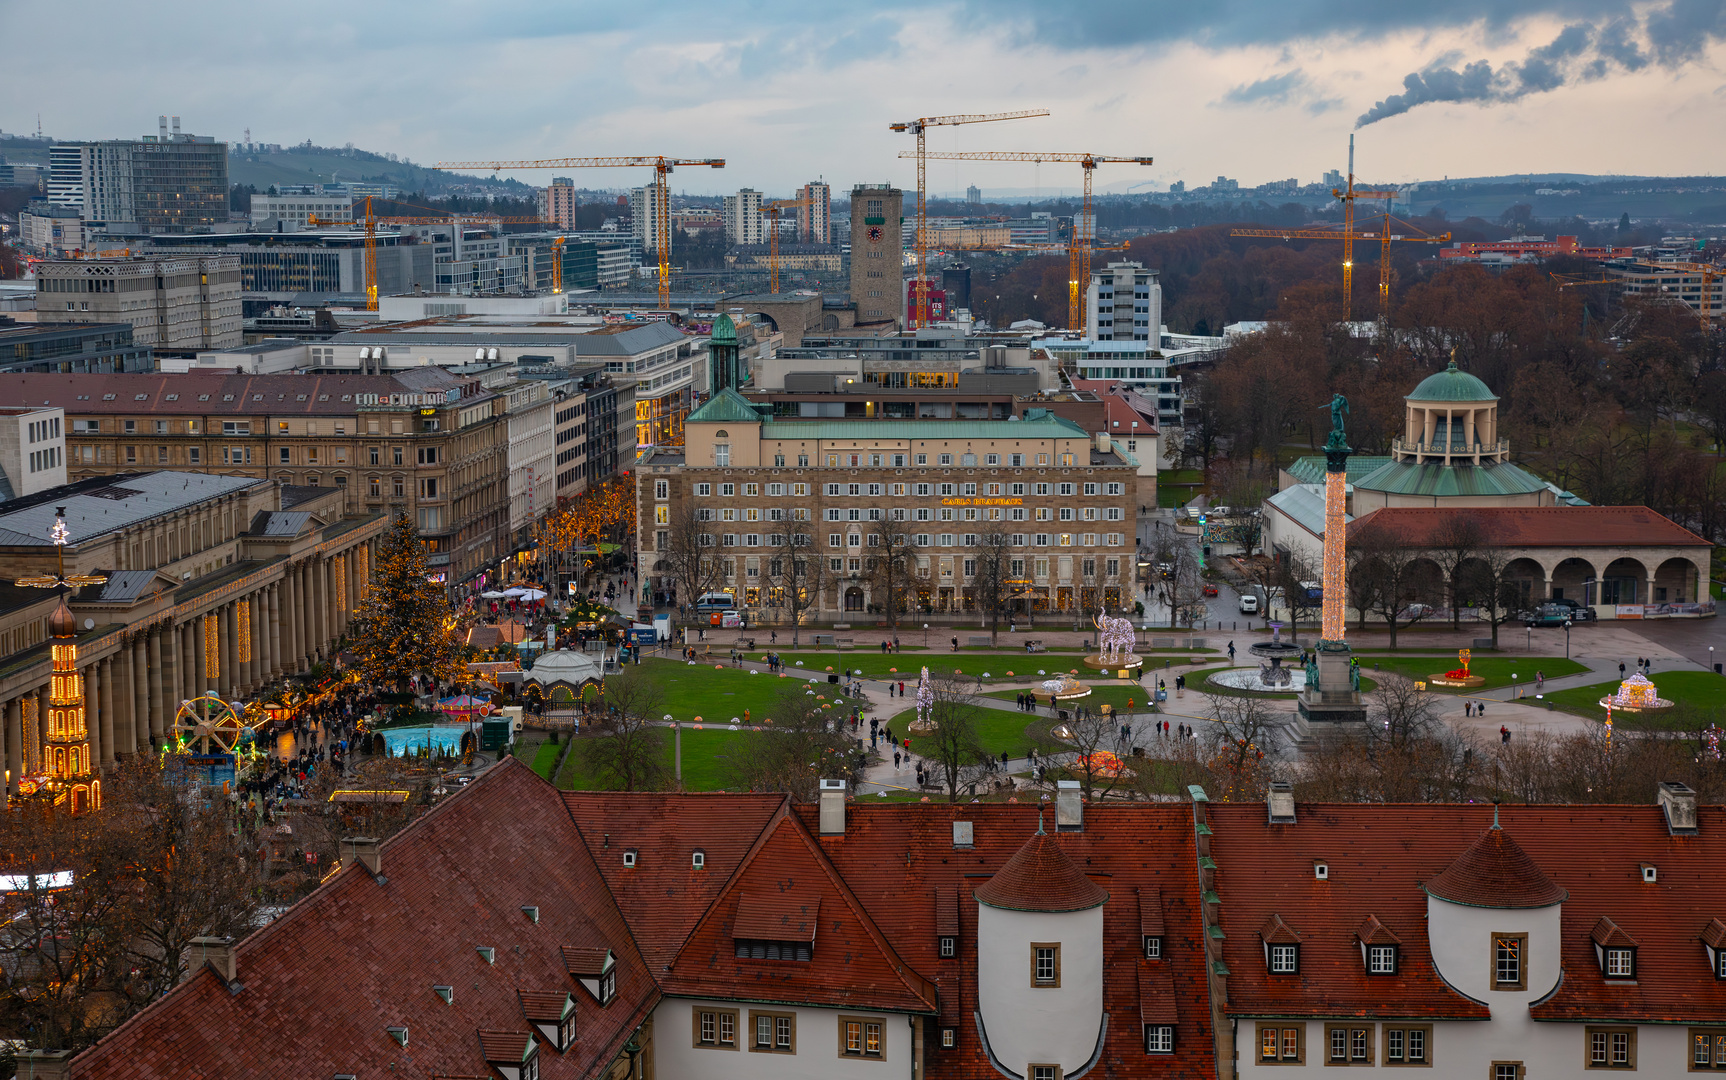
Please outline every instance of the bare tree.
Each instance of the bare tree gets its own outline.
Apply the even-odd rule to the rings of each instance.
[[[807,615],[818,608],[828,578],[825,558],[816,550],[807,517],[807,509],[785,507],[775,528],[786,530],[768,534],[770,553],[767,560],[768,606],[784,613],[792,625],[792,647],[796,648],[800,641],[800,628]],[[796,518],[800,511],[806,519]]]
[[[962,789],[993,776],[999,763],[984,747],[977,729],[985,708],[967,685],[951,678],[932,679],[933,701],[930,715],[935,725],[934,730],[923,737],[924,745],[923,756],[932,762],[934,772],[943,780],[950,802],[956,802]]]
[[[1363,614],[1369,611],[1384,620],[1389,630],[1389,648],[1396,650],[1399,626],[1413,624],[1424,618],[1427,608],[1417,601],[1431,597],[1434,586],[1431,558],[1423,549],[1369,520],[1365,527],[1351,534],[1349,546],[1351,591]]]
[[[595,734],[584,741],[581,750],[588,772],[615,787],[627,791],[659,790],[666,786],[668,779],[665,750],[666,732],[660,725],[664,710],[664,691],[645,666],[630,665],[604,679],[605,712],[600,716]]]
[[[898,616],[909,608],[908,600],[914,580],[913,536],[907,531],[904,520],[884,520],[879,523],[878,544],[871,547],[865,566],[865,574],[871,584],[872,594],[881,599],[889,629],[896,630]],[[885,516],[889,518],[903,510],[889,509]]]
[[[1479,610],[1482,620],[1490,625],[1493,649],[1498,647],[1499,628],[1512,619],[1525,605],[1521,580],[1510,576],[1509,569],[1519,556],[1514,549],[1485,545],[1463,567],[1464,588],[1472,604]]]
[[[1287,558],[1278,561],[1279,573],[1278,586],[1282,591],[1288,605],[1291,634],[1291,641],[1298,642],[1298,632],[1300,620],[1322,610],[1322,595],[1316,600],[1309,592],[1309,585],[1317,592],[1322,581],[1322,568],[1303,555],[1292,554]]]
[[[822,708],[814,687],[799,683],[785,687],[770,707],[771,716],[763,718],[761,730],[741,733],[722,759],[729,786],[738,790],[789,792],[798,801],[813,801],[817,795],[819,779],[841,777],[857,783],[866,755],[859,750],[858,742],[845,731],[845,719],[835,710]]]
[[[1069,718],[1057,726],[1064,728],[1067,737],[1061,738],[1052,733],[1043,739],[1043,753],[1079,782],[1085,799],[1106,796],[1124,780],[1123,759],[1115,752],[1125,750],[1120,731],[1121,717],[1067,702]]]
[[[711,591],[725,579],[726,559],[720,555],[711,508],[696,506],[692,499],[672,504],[669,521],[655,528],[657,564],[663,564],[662,572],[670,575],[682,595],[684,603],[692,609],[702,595]]]
[[[1190,627],[1197,613],[1205,609],[1202,592],[1203,584],[1197,568],[1197,554],[1191,547],[1177,538],[1164,538],[1160,542],[1155,555],[1155,587],[1171,608],[1171,629],[1177,626],[1184,617]]]
[[[1267,700],[1259,696],[1206,694],[1213,722],[1200,725],[1201,741],[1207,752],[1212,781],[1224,801],[1240,801],[1260,798],[1270,775],[1270,769],[1283,739],[1280,724],[1276,722]]]
[[[1470,561],[1475,558],[1486,542],[1485,531],[1477,517],[1461,515],[1451,515],[1440,523],[1425,539],[1426,555],[1436,564],[1443,579],[1447,601],[1452,613],[1452,630],[1460,629],[1460,614],[1466,589],[1466,573]]]
[[[974,555],[975,572],[971,577],[971,588],[977,606],[987,619],[992,645],[996,644],[999,624],[1010,603],[1010,596],[1013,590],[1011,583],[1017,576],[1012,569],[1012,539],[1009,534],[996,527],[979,536]]]

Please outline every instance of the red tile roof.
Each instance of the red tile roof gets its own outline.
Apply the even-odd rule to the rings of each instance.
[[[1387,928],[1374,915],[1368,915],[1356,932],[1356,936],[1362,944],[1401,944],[1401,938]]]
[[[931,1014],[937,1011],[936,988],[898,956],[881,928],[889,924],[868,915],[798,817],[781,813],[775,819],[733,875],[723,894],[693,931],[659,982],[670,994]],[[744,917],[743,929],[754,930],[784,926],[779,917],[805,917],[818,909],[821,924],[808,962],[736,957],[735,938],[750,936],[739,931],[737,918]],[[791,902],[761,913],[751,906],[777,894]]]
[[[561,946],[560,950],[568,973],[579,976],[595,977],[604,974],[612,952],[605,946],[582,947]]]
[[[532,1035],[526,1032],[482,1030],[477,1033],[484,1060],[488,1063],[508,1065],[518,1065],[523,1062],[533,1041]]]
[[[1267,944],[1298,944],[1301,940],[1300,934],[1294,930],[1277,914],[1273,913],[1259,930],[1258,937]]]
[[[819,921],[820,901],[819,896],[805,896],[794,892],[779,895],[738,893],[733,928],[733,939],[814,942]]]
[[[524,1017],[528,1020],[555,1023],[560,1022],[573,1006],[571,996],[567,990],[557,991],[522,991],[518,993]]]
[[[1156,887],[1138,889],[1141,935],[1155,937],[1163,936],[1164,930],[1161,891]]]
[[[1110,894],[1088,878],[1064,851],[1057,835],[1044,832],[1039,820],[1039,828],[986,883],[974,890],[975,900],[993,907],[1022,911],[1065,912],[1094,908],[1106,902]]]
[[[549,1080],[595,1076],[606,1070],[659,997],[625,924],[552,786],[509,758],[382,845],[383,882],[352,865],[235,948],[240,991],[232,994],[213,971],[205,968],[73,1060],[75,1080],[292,1080],[345,1073],[371,1077],[397,1075],[410,1056],[417,1076],[489,1075],[476,1032],[519,1033],[526,1026],[518,993],[569,985],[559,944],[611,945],[618,954],[618,999],[611,1007],[583,1009],[576,1045],[566,1053],[541,1052],[541,1076]],[[412,1039],[405,1050],[387,1033],[387,1027],[407,1027]],[[449,1004],[433,991],[434,984],[454,987]],[[520,910],[534,904],[541,910],[537,925]],[[493,947],[495,964],[475,952],[480,945]]]
[[[653,972],[661,973],[681,949],[689,933],[705,915],[786,799],[783,795],[565,792],[562,798]],[[625,848],[637,851],[635,867],[625,868],[621,861]],[[704,867],[694,868],[692,856],[696,848],[704,852]]]
[[[1726,923],[1718,918],[1712,918],[1701,934],[1701,940],[1711,948],[1726,948]]]
[[[1566,892],[1549,878],[1521,846],[1496,823],[1485,831],[1454,861],[1424,886],[1429,894],[1451,902],[1477,907],[1510,909],[1546,907],[1564,901]]]
[[[862,800],[848,805],[846,835],[820,841],[821,847],[908,965],[936,982],[940,997],[940,1026],[955,1028],[956,1048],[943,1051],[935,1039],[929,1042],[927,1074],[955,1080],[999,1080],[1000,1076],[983,1051],[971,1016],[979,1005],[976,976],[978,906],[970,894],[1018,852],[1038,821],[1035,804],[874,804]],[[1104,931],[1104,1007],[1111,1017],[1101,1058],[1116,1077],[1142,1075],[1148,1072],[1140,1028],[1132,1019],[1143,1005],[1137,969],[1166,972],[1172,984],[1169,999],[1178,1003],[1176,1052],[1156,1060],[1156,1076],[1195,1080],[1215,1080],[1216,1070],[1199,901],[1198,866],[1190,804],[1126,804],[1087,804],[1083,831],[1058,834],[1058,841],[1077,867],[1106,883],[1111,898],[1102,908]],[[1142,962],[1141,912],[1133,891],[1157,889],[1164,910],[1163,960]],[[931,889],[957,891],[960,922],[956,957],[940,958]],[[973,846],[953,847],[952,822],[972,822]],[[816,826],[815,806],[793,808],[809,828]]]
[[[1165,970],[1160,969],[1156,961],[1142,961],[1137,966],[1141,1023],[1150,1024],[1178,1024],[1177,1000],[1172,979]]]
[[[1591,932],[1590,937],[1593,942],[1603,947],[1636,947],[1638,943],[1621,929],[1609,918],[1602,916]]]
[[[1544,507],[1384,507],[1350,521],[1347,529],[1351,539],[1363,530],[1381,530],[1414,543],[1422,543],[1453,520],[1465,517],[1479,524],[1495,546],[1532,548],[1547,547],[1707,547],[1707,540],[1645,506],[1552,506]]]

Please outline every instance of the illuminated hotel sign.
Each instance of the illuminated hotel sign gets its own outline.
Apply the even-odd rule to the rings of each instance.
[[[1023,499],[1019,498],[945,498],[941,500],[941,504],[947,506],[1016,506],[1023,505]]]

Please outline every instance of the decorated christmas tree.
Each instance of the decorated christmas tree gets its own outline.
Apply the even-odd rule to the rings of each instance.
[[[443,588],[428,579],[429,567],[425,549],[414,524],[404,515],[398,518],[380,542],[376,567],[359,604],[353,625],[354,649],[362,675],[375,685],[407,692],[415,675],[427,680],[454,680],[465,670],[454,612]]]

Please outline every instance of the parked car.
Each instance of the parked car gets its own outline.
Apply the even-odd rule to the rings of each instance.
[[[1217,586],[1213,584],[1205,584],[1202,588],[1202,593],[1204,597],[1215,597],[1219,595],[1219,591]]]
[[[1259,611],[1259,601],[1256,595],[1248,594],[1240,596],[1239,605],[1239,610],[1242,615],[1256,615]]]
[[[1596,614],[1592,608],[1585,606],[1574,600],[1561,598],[1550,600],[1546,606],[1552,606],[1563,607],[1569,610],[1571,620],[1576,621],[1592,620],[1596,618]]]

